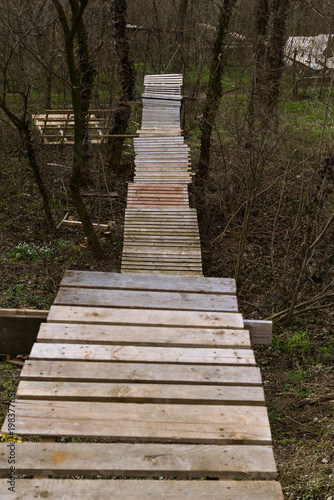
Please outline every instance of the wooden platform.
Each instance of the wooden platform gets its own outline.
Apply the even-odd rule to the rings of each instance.
[[[10,408],[1,432],[25,436],[40,436],[48,442],[0,443],[0,474],[9,474],[9,453],[15,454],[14,494],[7,479],[0,479],[0,498],[109,499],[172,499],[283,500],[282,489],[275,480],[276,470],[260,372],[255,360],[248,331],[238,310],[234,280],[201,277],[201,259],[196,214],[189,206],[186,196],[186,183],[173,184],[168,180],[158,194],[159,182],[135,183],[129,189],[129,206],[126,213],[122,274],[97,272],[67,271],[46,322],[41,327],[29,359],[23,368],[15,402]],[[146,78],[149,100],[160,91],[166,101],[166,90],[175,101],[181,86],[179,75]],[[15,475],[34,475],[33,479],[15,478]]]
[[[69,477],[73,475],[165,478],[165,481],[112,481],[108,489],[104,481],[57,479],[16,480],[17,498],[43,491],[53,498],[109,498],[110,491],[114,491],[112,498],[143,498],[149,494],[155,498],[175,498],[188,494],[192,498],[204,498],[211,488],[210,498],[250,498],[281,499],[280,486],[273,481],[261,482],[210,482],[204,489],[201,482],[183,481],[198,478],[232,479],[236,477],[251,479],[273,479],[276,474],[269,425],[264,400],[260,371],[255,362],[248,331],[243,329],[242,317],[237,311],[234,283],[231,279],[67,271],[47,321],[42,325],[29,359],[23,368],[15,405],[15,433],[19,435],[63,438],[106,439],[112,442],[76,443],[15,443],[16,474]],[[8,472],[6,442],[0,445],[0,473]],[[1,430],[8,431],[8,419]]]

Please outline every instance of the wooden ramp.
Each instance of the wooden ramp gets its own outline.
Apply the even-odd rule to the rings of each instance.
[[[0,479],[0,498],[101,499],[167,499],[282,500],[280,484],[274,480],[276,473],[270,431],[259,369],[256,365],[248,331],[243,328],[243,319],[238,310],[234,279],[202,278],[195,213],[187,206],[186,183],[173,184],[153,182],[149,184],[135,182],[129,189],[129,204],[144,203],[131,219],[131,208],[127,208],[124,255],[121,274],[113,273],[67,271],[47,321],[41,327],[29,359],[23,368],[15,402],[10,408],[2,430],[24,436],[42,436],[42,442],[0,443],[0,473],[8,474],[10,453],[15,455],[14,475],[22,476],[13,480],[14,493],[7,479]],[[173,196],[182,199],[185,208],[146,206],[156,201],[154,189],[162,187],[157,194],[165,201]],[[176,230],[187,227],[187,218],[193,221],[187,240]],[[152,77],[153,85],[146,89],[151,98],[161,77]],[[131,267],[125,259],[128,246],[136,259]],[[192,254],[198,259],[197,267],[186,268]],[[171,78],[172,100],[178,90],[174,84],[175,74]],[[161,225],[168,228],[162,237],[155,234]],[[167,256],[153,266],[149,264],[159,255]],[[168,91],[168,76],[164,75],[164,90]],[[179,189],[171,193],[171,184]],[[137,229],[148,230],[148,234],[143,234]],[[23,475],[35,476],[26,480]]]

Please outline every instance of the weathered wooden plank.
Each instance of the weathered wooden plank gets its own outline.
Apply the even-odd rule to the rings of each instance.
[[[190,270],[178,269],[177,272],[174,268],[173,270],[167,269],[161,269],[163,268],[158,269],[152,268],[148,270],[146,269],[141,269],[140,267],[136,268],[128,268],[125,266],[121,266],[121,271],[124,273],[148,274],[157,275],[167,275],[171,276],[176,275],[191,277],[192,276],[197,276],[195,277],[203,276],[202,270]]]
[[[185,227],[179,229],[166,227],[157,229],[153,226],[147,227],[142,227],[139,225],[127,225],[126,223],[124,230],[124,234],[128,235],[137,234],[144,236],[157,236],[161,235],[163,236],[168,235],[180,237],[190,236],[194,236],[195,238],[199,237],[199,233],[197,228],[189,227],[185,225]]]
[[[155,404],[112,403],[64,401],[20,400],[16,399],[15,404],[16,421],[15,426],[15,432],[20,435],[96,437],[106,437],[118,440],[133,442],[144,440],[148,442],[174,442],[198,444],[240,444],[267,445],[271,444],[271,437],[266,408],[261,406],[225,406],[207,405]],[[3,428],[4,433],[8,428],[8,422],[6,418]]]
[[[123,249],[123,258],[129,256],[133,258],[138,257],[139,253],[141,258],[149,260],[150,258],[155,259],[172,259],[172,260],[176,259],[178,260],[189,259],[190,263],[195,261],[201,264],[201,258],[200,249],[193,246],[188,249],[187,247],[184,247],[184,252],[179,251],[175,253],[173,247],[168,250],[162,247],[160,250],[158,247],[153,248],[151,258],[148,253],[142,252],[140,251],[140,247],[132,247],[127,244]],[[135,251],[131,251],[131,247],[135,249]],[[143,246],[144,250],[148,247]]]
[[[123,252],[122,263],[123,264],[127,263],[131,264],[135,262],[150,262],[155,265],[159,265],[161,263],[171,264],[178,263],[188,263],[193,265],[191,267],[201,267],[201,260],[200,256],[195,257],[191,258],[191,256],[184,257],[180,256],[156,255],[154,254],[150,257],[145,254],[137,255],[139,254],[132,254],[128,252]],[[204,309],[198,308],[199,311]],[[165,307],[165,309],[169,309],[169,307]]]
[[[245,328],[250,330],[252,340],[252,344],[272,344],[272,330],[273,326],[272,321],[256,320],[244,320]]]
[[[243,329],[243,322],[242,315],[237,313],[204,312],[188,311],[181,311],[149,310],[143,309],[131,310],[120,308],[76,307],[78,306],[52,306],[48,318],[48,322],[103,324],[111,324],[147,326],[158,326],[210,328],[230,328]]]
[[[211,445],[184,445],[148,443],[93,443],[49,443],[47,447],[42,443],[30,443],[24,442],[16,444],[16,470],[17,474],[36,475],[98,475],[154,477],[164,476],[190,478],[197,478],[209,476],[213,478],[244,477],[251,479],[260,478],[276,478],[275,464],[272,450],[270,446],[224,445],[219,446]],[[8,464],[3,460],[0,464],[0,473],[5,474],[8,470]],[[0,454],[8,455],[7,443],[0,443]]]
[[[179,274],[179,271],[188,271],[195,272],[199,275],[202,275],[202,266],[199,264],[185,264],[177,262],[170,263],[166,262],[167,263],[157,261],[152,263],[144,263],[141,261],[129,261],[125,259],[121,266],[123,273],[126,266],[129,270],[129,272],[137,272],[137,269],[143,271],[148,271],[152,270],[156,271],[156,274],[160,274],[166,271],[170,271],[174,274]]]
[[[134,383],[95,383],[28,381],[21,381],[18,388],[16,397],[19,399],[54,400],[58,401],[117,402],[169,404],[192,404],[260,406],[264,406],[264,395],[262,387],[229,387],[201,385],[144,384]]]
[[[148,497],[159,500],[170,499],[178,499],[186,495],[195,500],[209,497],[215,500],[225,498],[231,500],[283,500],[282,490],[278,482],[272,481],[220,481],[203,482],[189,481],[119,480],[88,480],[80,481],[72,479],[18,479],[16,485],[16,499],[36,498],[38,495],[52,499],[62,500],[77,499],[90,499],[94,500],[109,499],[111,490],[113,499],[135,498],[139,500],[143,500]],[[3,486],[5,500],[13,498],[13,494],[5,489],[6,479],[0,479],[0,485]]]
[[[112,361],[135,362],[171,363],[194,364],[192,363],[219,365],[245,365],[256,366],[253,350],[245,349],[190,348],[138,346],[110,345],[77,344],[61,343],[35,343],[30,354],[30,359],[78,360],[95,361]]]
[[[127,363],[117,362],[113,363],[107,362],[98,362],[90,361],[87,370],[87,361],[53,361],[51,364],[49,360],[27,360],[21,372],[21,380],[32,380],[80,382],[125,382],[159,383],[216,385],[231,386],[261,386],[261,374],[259,368],[248,366],[227,366],[167,364]]]
[[[38,336],[37,342],[79,343],[94,344],[143,345],[147,344],[156,346],[161,345],[168,345],[171,347],[183,347],[187,346],[200,347],[208,346],[215,347],[228,347],[251,348],[249,330],[211,329],[206,329],[176,328],[128,326],[63,324],[53,323],[44,323],[41,326]]]
[[[172,277],[160,276],[140,276],[130,275],[129,276],[119,273],[114,273],[91,271],[66,271],[61,286],[115,289],[122,289],[162,291],[199,293],[203,294],[207,293],[222,294],[236,294],[236,289],[235,280],[228,278],[185,278],[177,276]]]
[[[48,311],[43,311],[24,309],[0,309],[0,354],[7,355],[29,354],[36,337],[41,323],[46,321]]]
[[[110,499],[111,491],[113,500],[120,500],[129,499],[144,500],[150,498],[158,500],[179,499],[185,496],[189,497],[193,500],[206,499],[219,500],[223,499],[234,500],[283,500],[282,490],[278,482],[270,481],[193,481],[117,480],[84,480],[80,481],[73,479],[18,479],[16,483],[16,491],[15,496],[16,500],[23,500],[39,496],[55,500],[85,499],[93,500]],[[0,478],[0,484],[4,492],[3,500],[13,500],[13,493],[7,490],[7,480]]]
[[[98,294],[95,289],[71,287],[60,287],[54,303],[58,305],[70,305],[131,308],[187,310],[203,311],[238,312],[237,298],[233,295],[187,293],[169,292],[122,290],[111,290],[99,289]],[[187,259],[186,262],[192,262]]]

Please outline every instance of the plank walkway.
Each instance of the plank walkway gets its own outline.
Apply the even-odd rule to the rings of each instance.
[[[198,276],[202,275],[201,253],[196,210],[189,208],[188,185],[192,180],[192,174],[190,168],[190,151],[181,135],[180,122],[181,93],[182,79],[180,75],[154,75],[145,77],[145,92],[142,97],[143,105],[142,127],[138,132],[140,137],[134,139],[135,158],[135,175],[134,182],[129,184],[124,234],[124,243],[121,272],[128,273],[147,273]]]
[[[15,474],[35,476],[29,479],[19,478],[13,481],[15,494],[8,479],[0,479],[0,497],[6,499],[48,498],[53,499],[165,499],[282,500],[282,490],[277,480],[269,424],[259,368],[256,364],[249,336],[238,309],[234,279],[202,278],[196,213],[189,208],[186,188],[190,178],[172,183],[163,175],[167,165],[149,184],[136,180],[129,188],[122,273],[67,271],[46,322],[41,327],[29,359],[23,368],[14,406],[10,410],[1,432],[12,431],[21,436],[41,436],[42,442],[24,442],[11,445],[0,443],[0,474],[8,474],[10,450],[15,454]],[[172,110],[172,122],[159,111],[160,100],[180,102],[181,76],[147,76],[144,98],[153,101],[158,92],[158,113],[146,113],[144,104],[143,133],[136,143],[145,149],[157,132],[160,116],[164,133],[170,132],[165,142],[176,137],[188,156],[188,150],[176,135],[178,111]],[[162,136],[159,147],[153,146],[155,160],[161,158],[159,148],[164,149]],[[174,152],[174,144],[162,151],[164,159]],[[185,173],[189,167],[181,163],[175,170]],[[216,481],[193,481],[200,478]]]

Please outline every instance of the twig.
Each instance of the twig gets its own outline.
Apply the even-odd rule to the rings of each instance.
[[[56,227],[56,229],[60,229],[59,228],[67,218],[69,214],[69,212],[66,212],[65,216],[64,217],[61,221]]]

